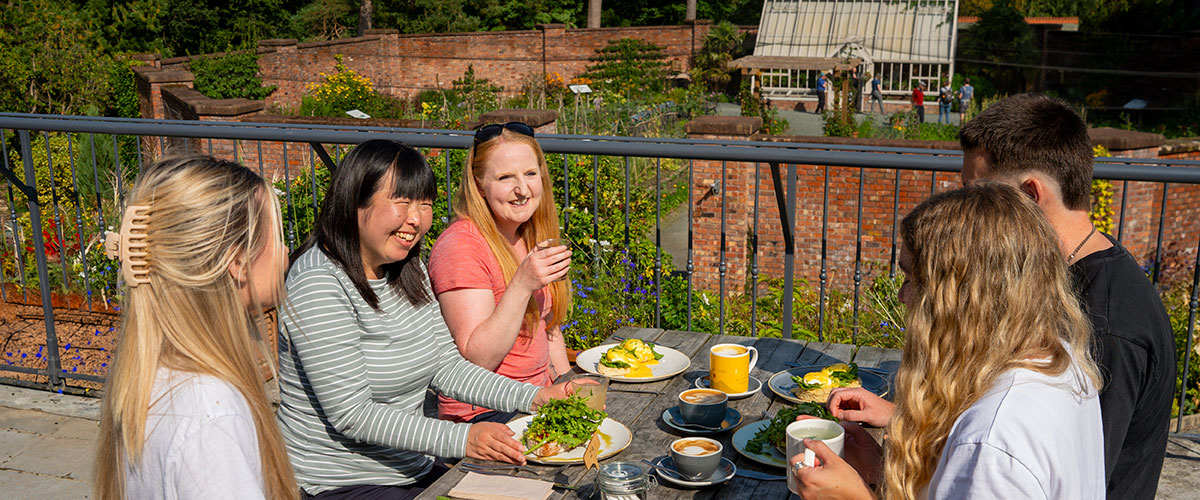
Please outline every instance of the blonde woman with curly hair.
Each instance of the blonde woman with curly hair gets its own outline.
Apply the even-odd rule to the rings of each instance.
[[[273,411],[265,392],[256,353],[266,353],[257,323],[264,308],[274,306],[281,297],[287,251],[281,239],[279,208],[269,185],[258,175],[238,164],[201,155],[165,159],[147,168],[134,183],[119,235],[110,233],[109,256],[118,255],[128,289],[115,362],[106,385],[94,479],[95,499],[153,498],[261,498],[280,499],[297,498],[299,493]]]
[[[482,367],[515,380],[548,387],[557,376],[570,371],[561,326],[570,306],[570,290],[565,278],[570,264],[570,249],[555,242],[561,237],[550,175],[543,152],[534,137],[534,130],[523,122],[483,125],[476,132],[454,205],[455,221],[439,236],[430,256],[430,276],[443,316],[463,357]],[[467,404],[442,396],[439,401],[439,417],[462,422],[507,421],[515,415]]]
[[[845,461],[819,442],[809,441],[821,463],[807,468],[793,456],[801,492],[806,499],[873,498],[869,483],[882,483],[884,498],[1103,498],[1105,489],[1103,450],[1098,393],[1101,378],[1089,352],[1090,328],[1070,285],[1065,262],[1050,226],[1029,198],[1008,185],[985,183],[933,196],[914,209],[902,222],[903,247],[899,263],[907,278],[899,296],[908,308],[907,336],[896,384],[896,405],[860,389],[838,390],[828,402],[836,417],[888,428],[882,463],[879,449],[861,427],[847,422]]]

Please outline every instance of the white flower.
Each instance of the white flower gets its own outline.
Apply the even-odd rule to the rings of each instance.
[[[276,196],[283,196],[285,193],[281,190],[276,187],[272,187],[273,191]]]

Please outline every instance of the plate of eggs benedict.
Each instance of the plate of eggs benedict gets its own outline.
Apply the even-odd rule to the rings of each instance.
[[[834,363],[827,365],[813,365],[797,367],[777,373],[769,379],[768,385],[773,392],[783,399],[796,403],[812,402],[822,404],[826,403],[833,390],[842,387],[862,387],[880,396],[887,395],[889,383],[876,373],[861,370],[853,363]]]
[[[690,360],[683,354],[676,350],[638,339],[627,339],[618,344],[606,344],[589,349],[578,354],[576,361],[578,366],[589,373],[606,376],[614,381],[639,383],[662,380],[683,372],[690,366]]]

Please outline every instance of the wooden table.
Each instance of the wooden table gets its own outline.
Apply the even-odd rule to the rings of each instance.
[[[752,375],[763,382],[763,389],[753,396],[729,402],[729,406],[743,413],[743,424],[761,420],[764,411],[773,416],[778,409],[791,403],[773,395],[765,383],[772,374],[790,368],[786,363],[823,364],[854,361],[860,366],[894,372],[899,365],[900,351],[863,346],[858,348],[850,345],[775,339],[712,335],[701,333],[642,328],[621,328],[614,335],[626,338],[637,338],[675,349],[690,357],[691,365],[683,374],[662,381],[637,384],[611,383],[607,399],[607,411],[610,417],[628,426],[635,436],[629,448],[601,462],[621,461],[636,462],[665,455],[670,442],[686,435],[663,423],[661,416],[666,409],[676,405],[678,393],[693,386],[695,379],[708,374],[710,346],[721,343],[735,343],[755,347],[759,353],[759,359]],[[648,494],[651,499],[738,499],[751,498],[776,499],[790,496],[785,481],[763,481],[737,476],[722,485],[700,489],[680,489],[663,481]],[[554,499],[599,498],[599,493],[594,489],[595,471],[579,466],[543,466],[529,464],[542,472],[558,471],[554,481],[581,487],[578,491],[555,490]],[[779,475],[785,470],[761,465],[738,454],[731,445],[733,430],[712,436],[725,444],[724,456],[734,461],[738,468]],[[417,498],[433,500],[438,496],[445,496],[466,474],[458,467],[454,467]],[[621,390],[652,391],[662,393],[625,392]],[[532,477],[527,473],[517,473],[521,477]],[[467,458],[466,462],[481,462]]]

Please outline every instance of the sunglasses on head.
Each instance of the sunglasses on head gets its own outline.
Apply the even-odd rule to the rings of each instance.
[[[535,135],[532,127],[522,122],[513,121],[502,124],[490,124],[482,126],[475,130],[474,139],[474,144],[479,144],[490,140],[501,134],[504,129],[507,129],[517,133],[531,137]]]

